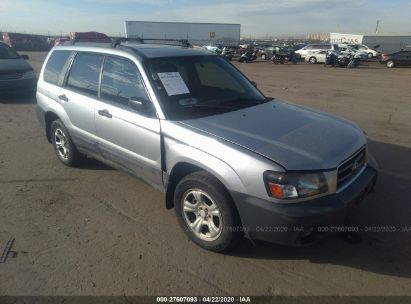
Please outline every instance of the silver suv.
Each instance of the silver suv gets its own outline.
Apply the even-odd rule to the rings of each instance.
[[[302,244],[315,241],[320,235],[318,227],[343,224],[347,214],[374,186],[377,175],[377,164],[368,152],[366,138],[362,130],[354,123],[332,115],[265,97],[246,77],[227,61],[206,51],[187,47],[149,44],[114,44],[110,46],[57,46],[51,50],[42,68],[37,87],[37,115],[60,161],[69,166],[79,165],[86,155],[139,177],[165,193],[166,208],[174,208],[180,225],[191,240],[205,249],[216,251],[228,250],[241,237],[287,244]]]

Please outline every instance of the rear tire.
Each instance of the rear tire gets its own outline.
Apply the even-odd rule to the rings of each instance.
[[[222,252],[230,250],[237,242],[241,237],[240,230],[241,232],[240,221],[236,209],[232,200],[224,186],[214,177],[205,171],[198,171],[184,177],[177,185],[174,195],[174,207],[180,225],[188,237],[192,241],[204,249],[216,252]]]
[[[262,54],[261,57],[262,60],[266,60],[266,54]]]
[[[390,60],[386,62],[386,66],[389,68],[394,68],[395,66],[395,62],[392,60]]]
[[[316,64],[317,63],[317,59],[315,57],[311,57],[310,56],[309,61],[311,64]]]
[[[61,120],[57,119],[52,122],[50,128],[50,135],[53,147],[59,160],[65,165],[70,167],[74,167],[78,166],[81,161],[86,157],[78,151],[73,142],[67,130]]]
[[[371,59],[374,57],[373,54],[374,53],[368,53],[368,58]]]

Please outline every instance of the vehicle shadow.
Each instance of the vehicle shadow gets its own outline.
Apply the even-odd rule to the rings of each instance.
[[[284,260],[308,260],[313,263],[342,265],[376,273],[407,278],[411,277],[411,244],[410,240],[411,232],[411,149],[404,147],[373,141],[369,141],[369,150],[377,160],[380,167],[379,178],[375,188],[375,192],[369,195],[358,207],[351,220],[350,225],[357,225],[361,227],[368,227],[368,232],[361,232],[361,241],[355,244],[345,241],[337,235],[331,235],[318,243],[303,247],[287,247],[258,241],[255,247],[251,242],[244,240],[240,245],[231,255],[248,258]],[[392,231],[394,226],[397,231]]]
[[[14,93],[6,93],[0,92],[0,104],[36,104],[36,99],[35,94],[21,93],[20,92]]]
[[[99,170],[106,171],[115,170],[115,169],[93,158],[89,158],[88,156],[88,158],[82,161],[81,166],[80,165],[81,170]]]

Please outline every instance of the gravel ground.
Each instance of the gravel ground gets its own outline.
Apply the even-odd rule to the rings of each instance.
[[[293,248],[258,242],[255,246],[246,240],[233,252],[228,255],[216,254],[202,250],[188,240],[179,227],[174,212],[165,209],[162,194],[140,181],[95,161],[91,161],[81,169],[68,168],[60,164],[43,134],[34,112],[34,100],[29,98],[0,96],[0,255],[9,238],[15,238],[13,249],[16,253],[0,266],[0,295],[251,295],[411,295],[411,245],[409,232],[363,232],[361,243],[353,244],[334,236],[312,246]],[[411,227],[411,160],[411,93],[410,89],[411,69],[387,69],[374,62],[368,63],[355,70],[326,68],[321,65],[276,65],[265,61],[246,64],[236,64],[266,95],[341,115],[358,123],[369,135],[370,149],[381,165],[380,177],[375,192],[360,205],[353,220],[371,226]],[[45,57],[45,53],[30,53],[30,62],[38,73]]]

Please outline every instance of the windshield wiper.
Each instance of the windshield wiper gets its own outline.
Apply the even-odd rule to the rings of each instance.
[[[216,103],[207,104],[209,103],[198,103],[196,104],[189,105],[184,107],[187,108],[207,108],[224,109],[233,109],[233,107],[229,105],[227,105],[220,103],[214,104]]]
[[[237,106],[235,107],[242,106],[246,106],[259,105],[267,102],[270,100],[264,99],[264,100],[253,98],[246,98],[239,97],[229,100],[220,102],[219,105],[224,105]]]

